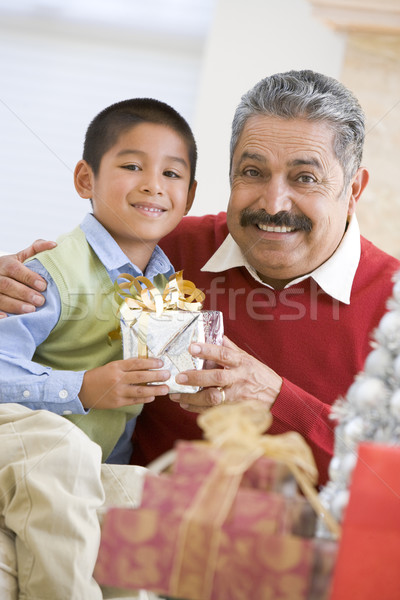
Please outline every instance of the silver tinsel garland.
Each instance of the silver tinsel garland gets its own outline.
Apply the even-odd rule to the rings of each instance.
[[[352,473],[357,460],[357,450],[360,442],[369,441],[391,445],[400,445],[400,271],[395,275],[392,296],[388,302],[388,311],[382,318],[377,329],[373,333],[372,350],[366,360],[363,372],[357,375],[346,396],[337,400],[333,406],[331,416],[337,423],[335,434],[334,454],[329,467],[329,481],[320,493],[320,499],[338,521],[341,522],[349,497],[349,489]],[[325,535],[324,526],[321,522],[319,535]]]

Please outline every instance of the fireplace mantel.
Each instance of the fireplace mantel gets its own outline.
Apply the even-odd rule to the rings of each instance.
[[[331,27],[335,29],[350,32],[366,32],[396,34],[400,34],[400,0],[309,0],[312,6],[314,15]]]

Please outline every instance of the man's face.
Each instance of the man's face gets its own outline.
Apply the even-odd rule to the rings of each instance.
[[[354,212],[356,202],[351,181],[344,190],[344,173],[333,151],[333,131],[326,123],[296,119],[285,119],[260,115],[252,117],[248,120],[240,137],[233,156],[231,176],[231,193],[227,214],[229,231],[238,244],[249,263],[255,268],[262,280],[279,290],[293,279],[312,271],[328,259],[336,249],[344,233],[348,216]]]

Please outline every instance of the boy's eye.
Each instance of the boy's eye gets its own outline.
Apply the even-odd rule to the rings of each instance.
[[[129,164],[125,165],[122,165],[122,168],[129,170],[136,171],[136,170],[140,170],[140,167],[138,165],[134,164]]]
[[[171,178],[178,178],[181,176],[176,173],[172,171],[166,170],[168,171],[164,171],[164,175]]]

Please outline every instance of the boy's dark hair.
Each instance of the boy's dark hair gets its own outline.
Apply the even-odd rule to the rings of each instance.
[[[146,123],[160,124],[169,127],[182,137],[187,146],[190,164],[190,186],[192,186],[195,176],[197,157],[196,143],[191,129],[185,119],[173,108],[164,102],[150,98],[133,98],[113,104],[100,112],[91,122],[86,133],[83,152],[83,158],[91,167],[95,175],[98,173],[102,157],[116,142],[121,133],[137,124]]]

